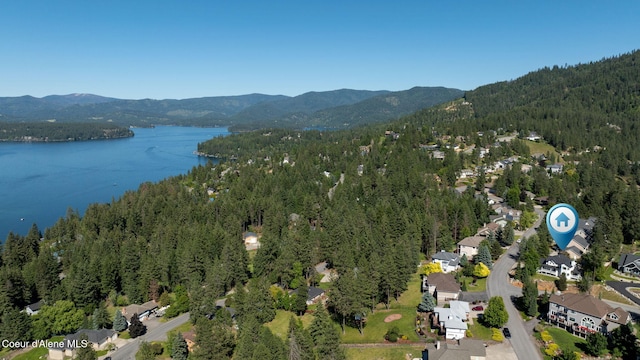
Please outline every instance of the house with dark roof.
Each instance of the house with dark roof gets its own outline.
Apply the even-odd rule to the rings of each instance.
[[[486,350],[484,342],[480,340],[468,339],[464,338],[459,340],[455,343],[451,343],[436,341],[436,344],[428,344],[423,354],[422,360],[464,360],[468,359],[479,360],[486,360]]]
[[[626,274],[634,275],[636,276],[640,276],[640,256],[633,254],[622,254],[618,263],[618,270]]]
[[[593,228],[595,224],[596,218],[592,217],[586,219],[579,219],[578,224],[577,230],[572,239],[567,246],[566,251],[570,258],[574,259],[579,259],[588,250],[592,236],[593,232]]]
[[[461,292],[460,286],[456,281],[454,276],[450,274],[440,273],[434,273],[423,277],[422,287],[422,291],[428,291],[437,300],[438,304],[443,304],[451,300],[458,300]]]
[[[570,259],[564,255],[560,254],[558,255],[550,256],[546,258],[541,260],[540,266],[537,270],[538,274],[539,273],[556,277],[560,277],[563,273],[568,280],[579,280],[581,277],[580,273],[577,267],[576,261]]]
[[[432,263],[439,263],[443,272],[447,273],[458,270],[459,266],[459,255],[442,250],[441,252],[435,253],[432,257]]]
[[[25,307],[25,311],[29,316],[34,315],[38,313],[40,309],[44,304],[44,300],[39,300],[38,302],[28,305]]]
[[[49,348],[49,359],[54,360],[61,360],[65,358],[71,358],[75,357],[77,348],[82,346],[82,336],[84,335],[95,350],[104,350],[117,339],[118,334],[114,330],[108,329],[92,330],[94,329],[82,329],[77,332],[67,336],[60,342],[55,343],[62,346],[56,346]]]
[[[321,300],[325,297],[325,290],[321,288],[313,286],[309,286],[308,289],[307,297],[306,302],[307,305],[311,305],[316,303]],[[297,294],[298,294],[298,289],[296,289],[291,292]]]
[[[577,336],[585,338],[588,334],[597,332],[607,335],[613,330],[621,325],[628,323],[631,318],[628,312],[619,307],[615,308],[589,294],[577,293],[551,294],[549,301],[549,310],[547,317],[550,324],[560,327]]]

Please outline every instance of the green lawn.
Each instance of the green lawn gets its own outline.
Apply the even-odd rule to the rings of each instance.
[[[480,340],[492,340],[492,332],[491,328],[486,327],[478,322],[478,319],[474,319],[472,324],[469,325],[469,329],[473,335],[473,339]]]
[[[541,153],[546,155],[548,153],[554,153],[556,154],[556,158],[559,159],[559,162],[562,162],[560,154],[556,152],[555,148],[552,146],[543,142],[534,142],[536,141],[523,140],[529,148],[531,154]]]
[[[265,324],[274,334],[278,336],[282,339],[286,339],[287,337],[288,330],[290,318],[296,314],[288,311],[282,310],[276,310],[276,317],[270,322]],[[306,314],[301,317],[302,323],[305,328],[309,326],[312,321],[314,317],[312,314]]]
[[[424,345],[415,346],[409,345],[404,345],[400,346],[379,348],[346,348],[347,359],[352,360],[375,360],[402,359],[406,359],[406,354],[412,354],[411,358],[421,358]]]
[[[388,310],[384,304],[378,304],[375,311],[367,316],[367,323],[362,334],[355,328],[347,327],[345,333],[342,337],[342,343],[373,343],[384,342],[384,336],[388,330],[395,326],[397,326],[401,334],[407,336],[410,341],[418,341],[419,339],[415,331],[415,322],[417,306],[421,300],[420,283],[421,285],[420,275],[416,273],[412,277],[408,284],[408,289],[398,297],[397,301],[392,299]],[[401,319],[387,323],[383,322],[386,317],[393,314],[398,314],[403,315]]]
[[[345,333],[342,337],[342,342],[346,344],[359,343],[373,343],[384,342],[384,336],[392,327],[397,326],[401,335],[406,335],[409,341],[418,341],[419,339],[415,331],[415,324],[416,312],[415,308],[405,308],[385,310],[376,310],[374,313],[367,316],[367,323],[361,335],[357,328],[347,327]],[[384,322],[385,317],[393,314],[400,314],[403,318],[387,323]]]
[[[463,277],[462,279],[466,280],[467,282],[467,291],[470,292],[481,292],[486,290],[486,282],[487,278],[483,278],[477,279],[475,284],[472,284],[473,278],[474,277]]]
[[[13,358],[15,360],[38,360],[42,358],[44,359],[48,353],[48,349],[45,347],[37,347],[39,348],[34,348],[25,353],[18,355]],[[58,342],[63,340],[62,336],[51,337],[50,341]]]
[[[586,342],[585,340],[579,337],[575,336],[571,334],[565,330],[558,328],[554,327],[550,327],[546,329],[553,338],[553,341],[560,346],[560,349],[565,350],[581,352],[583,351],[575,345],[577,344],[585,344]]]

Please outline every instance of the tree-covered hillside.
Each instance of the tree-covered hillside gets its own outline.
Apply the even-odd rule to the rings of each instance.
[[[459,99],[393,121],[338,131],[263,130],[214,139],[199,146],[199,151],[222,158],[222,162],[193,168],[191,172],[155,184],[147,183],[108,204],[93,204],[83,215],[71,212],[46,231],[42,242],[36,225],[28,235],[9,234],[3,248],[0,275],[0,333],[22,340],[61,332],[45,317],[30,318],[20,312],[26,304],[40,300],[83,309],[86,320],[106,303],[141,302],[172,292],[174,312],[190,310],[194,323],[229,354],[251,354],[274,337],[260,325],[272,320],[275,308],[293,308],[285,300],[284,291],[318,283],[317,264],[325,261],[338,277],[330,285],[328,309],[338,323],[358,327],[357,320],[376,310],[376,305],[388,305],[403,292],[420,259],[441,250],[453,250],[458,241],[473,234],[492,219],[485,186],[523,214],[513,227],[530,225],[533,206],[532,194],[548,206],[561,201],[573,204],[582,217],[598,217],[590,242],[593,249],[581,259],[587,280],[600,280],[604,274],[602,263],[615,259],[624,243],[631,244],[640,239],[640,200],[636,126],[639,76],[635,52],[592,64],[541,70],[510,82],[484,86]],[[216,320],[205,320],[215,312],[215,300],[234,289],[228,300],[236,310],[239,328],[237,334]],[[531,247],[531,263],[536,264],[549,248],[549,237],[541,232]],[[327,352],[338,348],[335,341],[329,346],[314,337],[312,358],[327,358]],[[260,249],[247,252],[241,236],[248,230],[259,234]],[[323,310],[315,317],[334,330]],[[297,332],[292,324],[288,344]],[[309,326],[311,333],[322,333],[318,327]],[[548,165],[563,165],[556,173]],[[534,152],[539,148],[548,149],[542,155]],[[273,348],[286,349],[282,342]]]

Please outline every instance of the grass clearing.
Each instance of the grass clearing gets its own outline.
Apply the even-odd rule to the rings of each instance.
[[[482,278],[476,279],[476,283],[474,284],[472,283],[474,279],[473,277],[462,277],[461,280],[462,282],[463,280],[467,282],[467,291],[470,292],[481,292],[486,290],[486,284],[487,278]]]
[[[265,324],[272,332],[283,340],[287,338],[288,331],[290,318],[293,316],[297,316],[293,312],[282,310],[276,310],[276,317],[270,322]],[[302,322],[304,328],[307,328],[311,323],[315,315],[310,314],[306,314],[299,318]]]
[[[468,328],[471,332],[473,336],[472,338],[478,340],[492,340],[492,332],[491,328],[489,328],[479,323],[478,319],[477,318],[473,320],[473,324],[469,324]]]
[[[347,360],[376,360],[399,359],[406,359],[406,354],[411,354],[411,358],[422,358],[422,349],[424,348],[424,344],[414,346],[412,345],[402,345],[391,347],[386,347],[382,348],[378,347],[374,348],[345,348]]]
[[[548,153],[556,155],[556,159],[558,159],[558,162],[563,163],[562,158],[559,153],[557,153],[554,147],[546,143],[542,142],[538,142],[527,140],[523,140],[529,148],[531,154],[541,153],[546,155]]]
[[[38,347],[16,356],[12,359],[19,360],[35,360],[46,359],[48,354],[48,348],[44,347]],[[62,336],[55,336],[48,340],[55,342],[63,341],[64,337]],[[4,359],[4,357],[1,358]]]
[[[554,327],[550,327],[546,329],[553,338],[553,341],[560,346],[560,349],[567,350],[574,352],[583,352],[576,344],[586,344],[585,340],[579,337],[575,336],[571,334],[565,330],[558,328]]]
[[[409,341],[418,341],[419,338],[415,331],[416,313],[415,307],[411,309],[405,308],[400,309],[378,310],[367,316],[367,322],[361,335],[357,328],[347,327],[345,332],[342,336],[342,342],[346,344],[367,343],[381,343],[385,341],[384,336],[389,330],[395,326],[400,330],[400,334],[406,336]],[[400,314],[403,318],[387,323],[384,322],[385,318],[393,314]]]

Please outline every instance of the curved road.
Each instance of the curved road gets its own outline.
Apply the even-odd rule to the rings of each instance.
[[[189,313],[186,313],[159,325],[144,335],[137,338],[137,339],[129,341],[127,344],[122,346],[110,355],[113,360],[134,360],[140,344],[143,341],[151,342],[154,341],[163,341],[167,339],[167,332],[168,332],[176,327],[181,325],[189,320]]]
[[[489,297],[498,296],[503,298],[509,317],[506,327],[510,328],[511,336],[510,342],[519,360],[533,359],[537,360],[542,359],[541,355],[533,337],[525,331],[524,323],[519,313],[512,302],[512,298],[522,296],[522,289],[511,285],[508,273],[515,264],[518,255],[519,247],[518,243],[514,243],[505,254],[502,255],[494,265],[487,282],[487,292]],[[534,223],[533,227],[526,230],[522,237],[529,237],[535,234],[535,230],[540,224],[545,213],[539,209],[535,209],[539,219]]]

